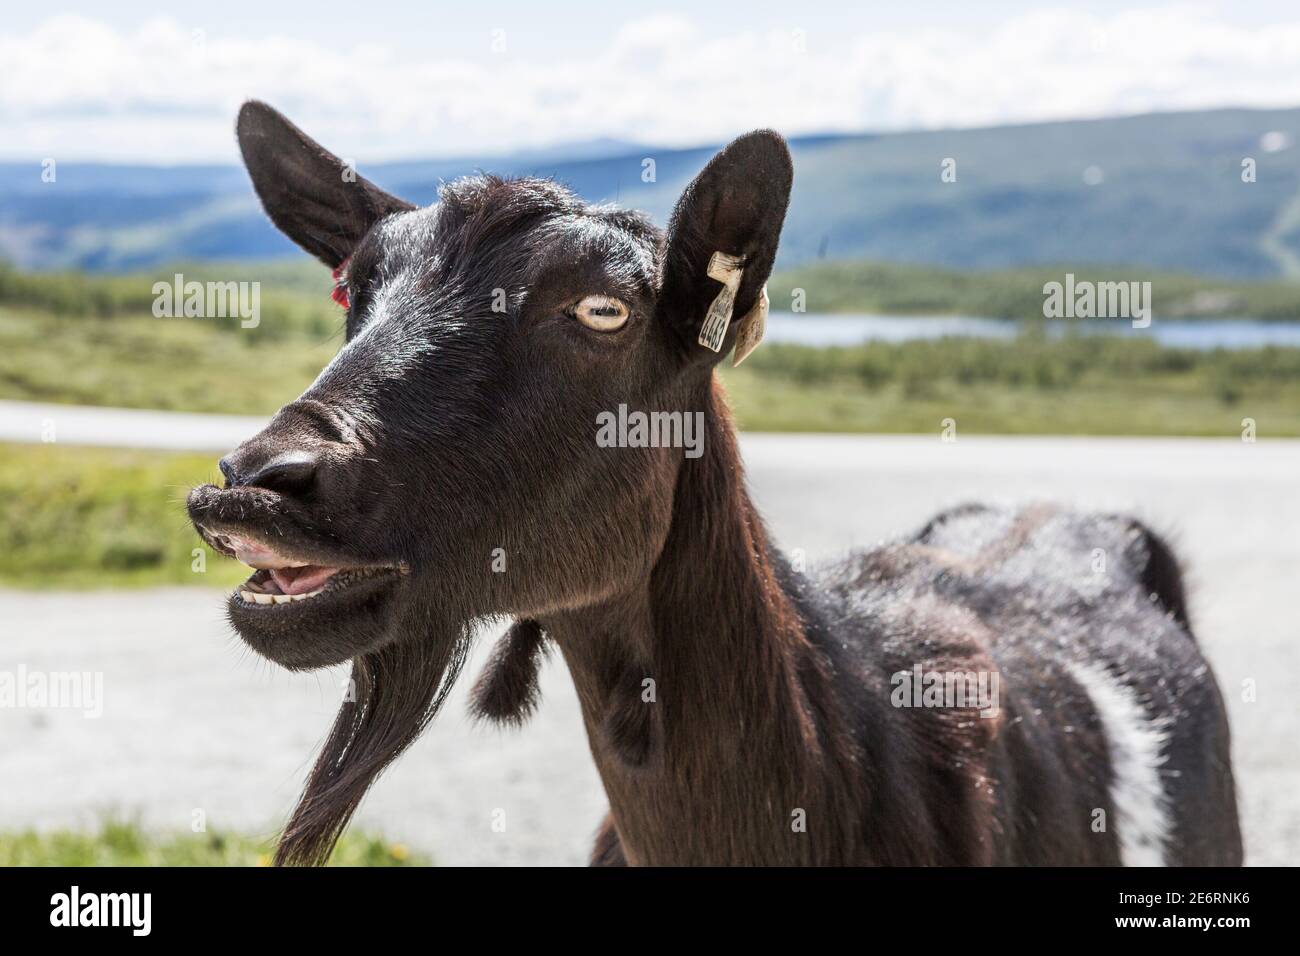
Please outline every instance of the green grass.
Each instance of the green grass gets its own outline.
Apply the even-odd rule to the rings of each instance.
[[[183,505],[186,490],[215,476],[215,456],[67,447],[56,445],[0,445],[0,584],[36,588],[176,584],[233,586],[249,574],[247,569],[206,549],[189,524]],[[195,548],[200,550],[202,571],[196,570]]]
[[[158,833],[144,830],[135,822],[108,820],[95,832],[60,830],[45,832],[29,830],[0,832],[0,866],[124,866],[269,866],[273,852],[272,841],[237,833],[216,831],[205,833]],[[387,842],[375,835],[347,832],[332,855],[330,865],[375,867],[428,866],[431,860],[399,844]]]
[[[1091,336],[1051,339],[1029,333],[1010,343],[967,338],[826,348],[774,344],[758,349],[742,368],[723,372],[741,428],[764,431],[824,431],[926,433],[937,431],[943,418],[955,418],[962,433],[1205,436],[1239,436],[1243,417],[1255,418],[1260,436],[1300,437],[1300,349],[1201,350],[1164,348],[1150,341]]]
[[[936,433],[945,418],[956,419],[959,433],[1238,436],[1243,418],[1254,418],[1261,438],[1300,436],[1300,348],[1204,351],[1164,348],[1150,341],[1092,335],[1048,340],[1030,324],[1013,342],[961,339],[821,348],[770,343],[757,350],[741,369],[722,369],[740,427],[765,431]],[[341,316],[322,294],[304,292],[307,274],[298,266],[275,278],[285,284],[284,306],[265,307],[259,329],[242,330],[234,320],[158,319],[148,316],[137,279],[70,277],[66,289],[43,278],[0,270],[0,398],[225,413],[268,414],[301,392],[339,347]],[[0,584],[27,588],[181,584],[233,587],[247,570],[204,550],[186,518],[182,501],[189,487],[215,478],[215,456],[43,446],[0,446]],[[967,275],[925,300],[915,297],[930,269],[898,285],[861,279],[886,297],[869,305],[849,296],[855,308],[901,309],[896,293],[928,311],[970,296],[972,312],[997,313],[993,300],[979,301]]]
[[[290,339],[259,339],[246,329],[241,335],[215,325],[218,320],[117,318],[105,320],[72,319],[41,312],[0,307],[0,399],[241,414],[268,413],[298,395],[335,353],[340,341],[338,330],[318,336],[303,332]]]
[[[21,271],[0,261],[0,305],[16,309],[24,309],[92,323],[120,319],[153,319],[157,323],[205,324],[215,330],[242,338],[264,341],[302,336],[317,337],[330,335],[339,327],[339,310],[329,298],[331,279],[323,266],[303,260],[281,262],[198,264],[179,264],[147,272],[106,275],[77,272],[38,273]],[[155,282],[170,282],[176,273],[181,273],[186,281],[259,282],[259,322],[254,328],[243,328],[239,318],[207,319],[154,319]]]
[[[1225,404],[1212,393],[1198,391],[1194,379],[1173,387],[1139,384],[1117,388],[1105,382],[1058,391],[990,385],[959,386],[952,382],[892,383],[869,391],[846,380],[833,380],[813,388],[785,378],[767,378],[740,368],[726,375],[728,391],[740,428],[753,431],[857,432],[937,435],[945,418],[955,419],[961,434],[1051,435],[1115,435],[1239,437],[1243,417],[1255,418],[1262,437],[1300,437],[1300,386]]]
[[[1300,319],[1300,281],[1238,281],[1146,269],[1056,265],[973,271],[878,261],[831,260],[776,272],[768,284],[774,309],[790,310],[794,288],[804,290],[806,311],[827,313],[948,314],[1035,320],[1043,318],[1044,284],[1074,273],[1077,280],[1150,282],[1156,317]],[[154,323],[203,324],[224,335],[263,342],[305,337],[317,341],[331,337],[339,327],[339,312],[328,296],[331,281],[324,267],[303,258],[282,261],[234,263],[184,263],[139,273],[100,275],[79,272],[27,273],[0,262],[0,307],[90,322],[149,318]],[[260,324],[254,329],[241,329],[239,319],[153,319],[154,282],[168,280],[179,271],[187,280],[260,281]]]
[[[1040,266],[982,272],[948,270],[934,267],[858,261],[830,261],[783,271],[774,275],[767,285],[774,309],[791,310],[794,289],[804,289],[805,311],[823,313],[855,313],[907,315],[958,314],[979,317],[1042,320],[1045,282],[1063,282],[1066,272],[1072,272],[1080,282],[1150,281],[1153,309],[1157,318],[1250,318],[1293,321],[1300,318],[1300,282],[1241,282],[1132,269]]]
[[[760,430],[930,432],[935,410],[966,419],[971,431],[997,433],[1218,435],[1233,415],[1253,417],[1273,435],[1300,435],[1297,385],[1300,381],[1300,349],[1199,350],[1164,348],[1148,340],[1099,335],[1047,340],[1031,327],[1014,342],[967,339],[868,344],[846,348],[817,348],[769,343],[758,350],[737,373],[725,372],[742,426]],[[305,389],[338,348],[338,332],[320,338],[305,332],[262,340],[213,326],[209,320],[147,319],[80,320],[0,307],[0,399],[224,413],[269,414]]]
[[[337,350],[342,340],[342,313],[327,295],[331,283],[326,270],[297,263],[177,267],[158,273],[166,279],[175,270],[194,280],[262,281],[260,320],[255,328],[243,328],[238,318],[156,318],[152,313],[154,275],[93,276],[81,273],[36,274],[20,272],[0,263],[0,399],[10,399],[124,407],[254,414],[272,411],[299,394]]]

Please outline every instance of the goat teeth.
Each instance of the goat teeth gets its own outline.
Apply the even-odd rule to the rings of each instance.
[[[325,589],[321,588],[314,591],[300,594],[274,594],[255,592],[243,589],[238,590],[239,597],[246,603],[262,605],[283,604],[302,601],[320,595]]]

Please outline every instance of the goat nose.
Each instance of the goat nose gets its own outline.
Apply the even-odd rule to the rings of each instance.
[[[225,480],[225,484],[227,488],[235,487],[238,483],[238,474],[232,460],[232,456],[226,456],[221,458],[218,464],[220,470]]]
[[[239,468],[232,459],[236,456],[228,456],[219,462],[219,467],[227,481],[227,487],[253,486],[286,494],[302,494],[310,488],[316,473],[318,460],[314,453],[302,450],[294,450],[280,453],[264,461],[248,463],[247,468]]]

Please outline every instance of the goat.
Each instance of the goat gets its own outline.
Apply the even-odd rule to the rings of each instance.
[[[237,135],[255,189],[273,223],[339,275],[337,297],[346,307],[346,342],[314,383],[219,465],[226,481],[191,491],[189,516],[209,545],[258,569],[227,601],[233,628],[261,655],[294,671],[352,661],[353,684],[277,848],[278,864],[322,864],[371,783],[417,736],[442,706],[478,622],[507,616],[516,620],[473,696],[478,714],[518,722],[535,705],[537,660],[553,644],[571,673],[610,809],[591,859],[596,864],[1240,864],[1242,856],[1224,703],[1190,628],[1177,560],[1156,533],[1123,515],[1087,515],[1043,504],[1015,511],[972,505],[944,512],[915,534],[807,576],[778,553],[746,489],[735,433],[714,368],[724,355],[742,358],[761,339],[766,293],[794,174],[786,143],[769,130],[745,134],[721,149],[683,193],[664,232],[639,213],[587,204],[553,181],[473,176],[443,185],[437,204],[419,209],[369,183],[267,105],[250,101],[240,112]],[[618,408],[692,416],[701,430],[696,455],[654,440],[596,441],[596,424]],[[1091,566],[1097,548],[1109,557],[1104,574]]]

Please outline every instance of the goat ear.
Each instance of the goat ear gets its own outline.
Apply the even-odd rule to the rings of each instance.
[[[416,207],[383,191],[359,175],[345,163],[319,145],[273,108],[255,100],[243,104],[237,122],[237,135],[244,161],[263,207],[276,226],[302,248],[332,268],[339,267],[377,220],[392,212],[408,210]]]
[[[658,308],[660,315],[684,337],[690,353],[715,361],[736,345],[736,364],[758,343],[766,313],[765,285],[773,264],[794,178],[791,158],[783,137],[769,130],[759,130],[737,138],[716,155],[683,193],[675,208],[669,225]]]

